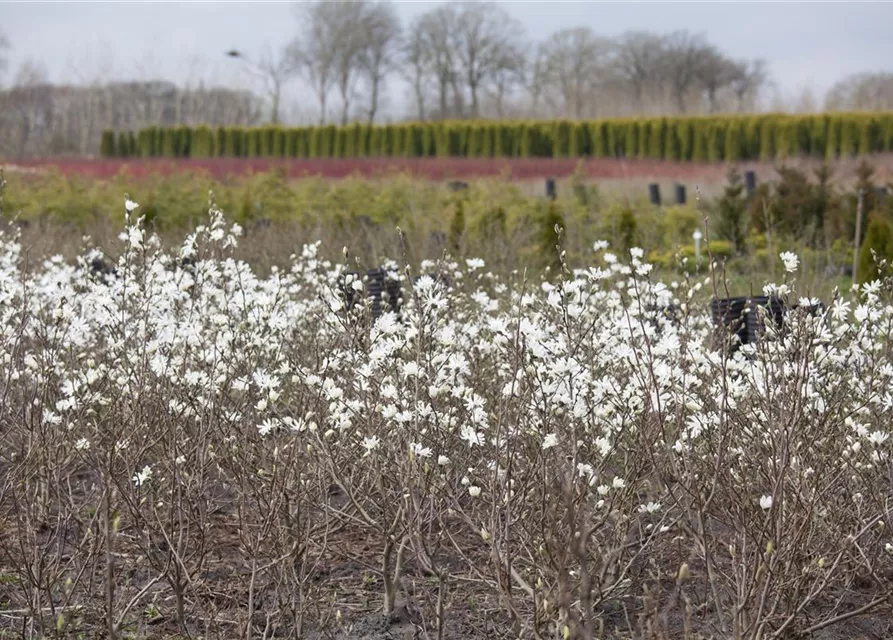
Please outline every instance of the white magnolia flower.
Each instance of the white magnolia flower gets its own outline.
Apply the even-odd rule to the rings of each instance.
[[[408,377],[418,376],[420,371],[420,366],[415,362],[407,362],[403,364],[403,376]]]
[[[127,232],[127,240],[133,249],[138,250],[142,248],[143,238],[144,235],[142,230],[137,227],[130,227]]]
[[[591,464],[579,463],[577,465],[578,474],[582,477],[592,477],[594,473],[594,469]]]
[[[546,435],[543,441],[542,445],[542,449],[545,450],[554,447],[558,444],[557,436],[555,433],[551,433]]]
[[[364,438],[362,445],[365,450],[366,448],[366,455],[367,455],[379,447],[380,443],[380,438],[376,435]]]
[[[759,500],[760,507],[764,510],[769,510],[773,505],[773,499],[771,495],[762,495]]]
[[[869,441],[876,445],[881,445],[889,439],[889,434],[881,431],[873,431],[868,437]]]
[[[266,436],[267,435],[276,429],[277,426],[274,420],[267,419],[257,426],[259,434],[262,436]]]
[[[438,457],[437,464],[440,466],[446,466],[450,464],[450,458],[445,455],[439,455]]]
[[[141,487],[151,478],[152,474],[152,469],[149,465],[145,465],[142,470],[137,472],[133,477],[133,482],[137,487]]]
[[[410,443],[410,449],[415,456],[420,457],[431,457],[432,451],[429,447],[425,447],[419,443]]]
[[[783,252],[779,254],[782,261],[787,272],[794,272],[797,270],[799,263],[799,258],[795,253],[791,252]]]
[[[615,488],[620,489],[625,488],[626,484],[623,478],[622,478],[618,476],[613,478],[612,482],[612,486]]]
[[[75,444],[75,449],[79,451],[89,450],[90,446],[90,442],[85,438],[80,438]]]
[[[646,504],[640,505],[638,509],[639,513],[646,513],[651,514],[661,509],[661,504],[650,501]]]
[[[140,206],[139,204],[129,198],[125,198],[125,208],[127,213],[131,213]]]
[[[479,496],[481,492],[481,488],[477,486],[473,485],[472,485],[468,487],[469,494],[473,497],[477,497]]]

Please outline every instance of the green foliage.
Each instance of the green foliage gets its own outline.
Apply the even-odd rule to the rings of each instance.
[[[434,155],[441,157],[636,157],[703,162],[765,160],[803,155],[832,158],[893,150],[893,113],[807,115],[773,114],[744,116],[682,117],[637,120],[621,119],[584,122],[576,121],[531,122],[455,121],[370,125],[355,123],[344,127],[328,126],[285,129],[273,126],[237,130],[242,139],[238,144],[225,143],[220,129],[213,145],[218,156],[231,152],[241,156],[338,157],[386,156],[424,157]],[[171,129],[159,129],[157,142],[139,144],[139,154],[151,156],[173,154],[188,157],[194,144],[198,155],[206,153],[207,143],[194,141],[195,130],[176,126],[175,142],[167,142]]]
[[[103,157],[113,157],[116,155],[115,142],[115,133],[111,130],[102,131],[100,150],[100,155]]]
[[[192,138],[191,155],[193,157],[207,158],[215,156],[214,152],[215,134],[208,126],[200,126],[194,130]]]
[[[704,162],[708,160],[707,153],[707,128],[704,121],[700,120],[693,126],[691,158],[692,162]]]
[[[636,239],[637,225],[635,215],[631,207],[627,205],[620,210],[617,232],[620,247],[624,254],[628,254],[629,250],[636,245]]]
[[[702,226],[702,217],[694,207],[689,205],[672,205],[663,207],[660,223],[660,246],[674,249],[691,242],[694,231]]]
[[[454,203],[454,212],[450,223],[449,234],[449,245],[456,256],[461,255],[462,245],[462,239],[465,233],[465,229],[466,225],[464,199],[461,197],[457,197]]]
[[[879,215],[871,215],[865,237],[860,249],[858,267],[858,280],[863,283],[877,279],[879,275],[879,267],[884,264],[888,265],[893,263],[893,227],[890,222]],[[878,262],[875,262],[875,256]]]
[[[730,243],[736,253],[742,252],[745,247],[745,237],[747,205],[744,195],[744,184],[738,169],[734,165],[729,168],[727,175],[727,183],[722,196],[717,203],[718,224],[717,229],[718,237]]]
[[[714,260],[722,260],[730,258],[735,254],[735,247],[730,242],[721,240],[714,240],[701,246],[702,258],[706,258],[711,255]],[[696,255],[696,247],[692,244],[683,247],[681,251],[682,255],[693,260]]]
[[[117,156],[123,158],[130,157],[132,153],[130,145],[130,139],[127,132],[122,131],[118,134],[116,152],[117,150]]]
[[[550,201],[540,219],[537,244],[540,255],[543,260],[544,266],[556,272],[561,271],[561,256],[563,235],[566,231],[566,224],[558,205],[555,201]],[[561,232],[560,236],[557,231]]]

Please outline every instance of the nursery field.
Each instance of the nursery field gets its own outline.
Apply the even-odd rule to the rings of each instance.
[[[893,418],[893,290],[888,280],[805,300],[804,259],[778,250],[778,276],[755,291],[777,300],[777,324],[753,308],[745,345],[734,342],[738,327],[713,322],[709,300],[727,296],[721,270],[658,273],[641,248],[594,241],[545,271],[517,272],[473,256],[357,263],[349,249],[325,257],[319,242],[309,240],[263,273],[237,256],[253,233],[225,218],[213,200],[195,226],[159,238],[139,219],[147,203],[117,198],[117,230],[100,244],[83,240],[77,258],[38,260],[14,223],[0,236],[0,356],[5,364],[0,397],[0,628],[7,638],[207,638],[888,638],[893,632],[893,480],[889,434]]]
[[[579,167],[567,177],[557,179],[555,199],[546,198],[545,181],[516,180],[506,175],[465,179],[458,190],[448,183],[399,172],[375,177],[352,176],[336,180],[319,177],[291,178],[284,165],[259,173],[218,178],[208,171],[135,174],[125,171],[106,178],[56,170],[10,172],[4,199],[5,218],[15,220],[31,263],[58,253],[70,262],[80,251],[84,234],[107,248],[120,232],[122,193],[140,202],[146,226],[173,243],[207,214],[209,191],[228,218],[242,226],[245,236],[234,254],[262,274],[283,263],[306,242],[319,240],[321,256],[337,260],[346,244],[354,257],[371,266],[391,257],[413,265],[448,254],[457,259],[487,256],[489,267],[502,276],[517,270],[557,270],[560,251],[574,267],[586,261],[593,243],[604,239],[621,254],[634,246],[642,248],[662,278],[707,271],[711,257],[724,262],[734,293],[751,294],[781,273],[780,251],[795,250],[801,257],[800,282],[810,295],[828,296],[836,285],[848,290],[852,277],[858,188],[867,193],[860,232],[860,262],[863,274],[873,272],[872,249],[893,254],[881,238],[893,216],[893,200],[878,192],[891,177],[884,163],[840,162],[824,165],[803,160],[773,167],[756,166],[757,185],[753,192],[744,187],[742,172],[752,165],[713,167],[715,182],[706,184],[660,179],[661,207],[649,202],[650,180],[593,180]],[[676,186],[687,186],[685,204],[676,204]],[[704,235],[700,248],[695,246],[694,232]],[[559,244],[554,231],[556,224],[564,230]]]
[[[652,206],[645,195],[611,191],[577,172],[558,182],[555,199],[505,176],[476,179],[460,190],[415,176],[292,179],[283,169],[219,180],[207,172],[89,177],[61,172],[8,172],[0,192],[0,542],[0,638],[418,638],[879,639],[893,636],[893,443],[893,286],[885,260],[893,258],[892,202],[882,192],[884,169],[862,164],[849,176],[809,166],[780,166],[749,194],[738,171],[684,205]],[[865,212],[858,261],[851,245],[859,201]]]

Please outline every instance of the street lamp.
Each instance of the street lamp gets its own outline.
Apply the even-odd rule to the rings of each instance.
[[[703,236],[700,230],[696,229],[693,233],[693,238],[695,242],[695,246],[696,262],[699,266],[701,260],[700,255],[700,242]]]
[[[242,52],[236,49],[230,49],[224,53],[228,57],[242,60],[249,69],[257,75],[262,77],[263,73],[261,67]]]
[[[225,53],[228,58],[237,58],[245,63],[245,67],[257,78],[262,82],[268,95],[273,102],[271,120],[273,124],[279,124],[279,100],[282,94],[282,86],[291,71],[286,60],[282,60],[277,64],[273,59],[267,60],[262,60],[259,64],[237,49],[231,49]]]

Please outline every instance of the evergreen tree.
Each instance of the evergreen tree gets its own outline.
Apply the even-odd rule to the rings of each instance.
[[[550,201],[540,221],[538,239],[540,253],[544,261],[544,265],[557,274],[561,272],[561,245],[565,228],[565,222],[556,202]],[[556,233],[556,229],[562,229],[561,237]]]
[[[858,266],[858,279],[860,283],[872,281],[879,277],[879,264],[875,262],[875,255],[879,262],[884,261],[889,265],[893,260],[893,230],[889,221],[878,215],[874,215],[870,218],[864,241],[861,245]]]
[[[131,154],[129,146],[129,140],[126,133],[122,131],[118,135],[117,149],[117,153],[118,157],[129,157]]]
[[[734,165],[728,169],[727,178],[727,184],[724,189],[723,195],[717,203],[718,217],[718,227],[717,232],[720,238],[731,243],[736,253],[742,252],[745,245],[745,237],[747,205],[744,195],[744,184],[738,169]]]
[[[874,179],[875,169],[864,157],[856,169],[857,182],[856,187],[857,191],[863,191],[863,212],[868,215],[877,209],[877,195],[876,186]]]
[[[107,130],[102,132],[100,148],[100,155],[103,157],[115,157],[115,141],[114,132],[110,130]]]
[[[139,151],[137,144],[137,138],[133,131],[129,131],[127,135],[129,153],[132,157],[138,155]]]
[[[833,194],[831,182],[832,171],[827,163],[823,163],[815,172],[817,183],[815,187],[811,210],[813,231],[811,244],[814,248],[821,246],[822,242],[825,238],[825,220],[832,204]]]

